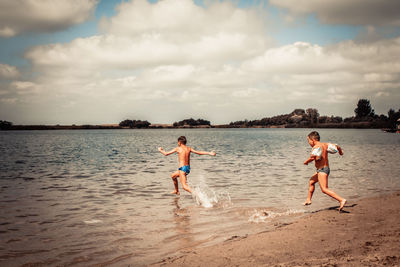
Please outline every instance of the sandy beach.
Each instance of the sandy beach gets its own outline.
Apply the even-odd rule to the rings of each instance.
[[[178,255],[169,257],[154,264],[151,266],[384,266],[400,266],[400,191],[392,194],[348,202],[343,212],[339,214],[337,205],[305,216],[293,223],[280,225],[276,230],[264,232],[248,236],[234,236],[222,243],[214,246],[180,251]]]

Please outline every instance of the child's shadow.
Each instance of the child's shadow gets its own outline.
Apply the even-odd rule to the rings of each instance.
[[[345,205],[341,211],[339,212],[342,213],[352,213],[343,209],[347,208],[352,208],[358,205],[359,204],[354,204],[350,205]],[[334,207],[330,207],[324,210],[338,210],[339,208],[339,206],[332,206]]]
[[[311,213],[315,213],[320,212],[326,210],[338,210],[339,208],[339,206],[335,206],[327,208],[314,211]],[[352,208],[358,205],[359,204],[354,204],[350,205],[345,205],[344,208]],[[347,211],[343,209],[339,212],[342,213],[346,213],[348,214],[352,212],[348,211]]]

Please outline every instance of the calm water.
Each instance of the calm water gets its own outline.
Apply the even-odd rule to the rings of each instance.
[[[314,210],[335,206],[336,202],[324,195],[317,188],[312,206],[304,208],[301,204],[307,195],[307,182],[315,167],[302,165],[311,150],[305,138],[310,129],[207,129],[203,130],[138,130],[36,131],[0,132],[0,266],[17,266],[28,263],[38,263],[48,265],[68,265],[85,266],[94,264],[127,265],[141,265],[159,260],[180,250],[217,243],[235,236],[241,236],[271,229],[281,222]],[[322,140],[340,143],[345,153],[344,157],[330,155],[331,174],[329,182],[332,189],[349,200],[395,190],[400,188],[400,135],[384,133],[378,130],[320,130]],[[186,135],[189,145],[200,150],[216,150],[217,157],[192,155],[192,171],[189,177],[189,185],[195,188],[198,197],[194,198],[185,191],[178,197],[167,194],[174,188],[169,174],[177,169],[177,155],[165,157],[156,150],[159,145],[169,150],[176,146],[176,138],[181,135]]]

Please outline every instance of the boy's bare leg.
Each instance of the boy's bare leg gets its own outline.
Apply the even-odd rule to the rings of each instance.
[[[312,202],[311,201],[315,188],[315,183],[319,182],[318,181],[318,174],[316,173],[310,178],[309,183],[309,187],[308,196],[306,200],[303,204],[304,205],[311,205]]]
[[[175,194],[179,195],[180,193],[179,194],[178,183],[177,179],[179,176],[179,171],[177,171],[173,173],[172,172],[171,177],[172,179],[174,184],[175,190],[171,192],[171,194]]]
[[[179,176],[181,184],[184,190],[189,191],[187,192],[192,193],[191,189],[190,188],[187,184],[187,177],[185,172],[181,171],[179,171]]]
[[[339,210],[339,212],[343,209],[347,201],[348,200],[344,199],[340,202],[340,206],[338,210]]]
[[[319,174],[318,172],[318,181],[320,185],[321,191],[326,194],[330,196],[340,202],[339,212],[340,211],[341,211],[346,203],[346,199],[345,199],[341,197],[333,191],[328,188],[328,175],[325,173],[320,172]]]

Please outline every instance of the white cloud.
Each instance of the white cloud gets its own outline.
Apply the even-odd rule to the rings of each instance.
[[[366,25],[389,26],[400,26],[400,18],[399,14],[400,6],[400,1],[394,0],[350,0],[326,0],[322,1],[318,0],[270,0],[270,4],[286,9],[294,15],[302,15],[315,13],[320,20],[325,23],[332,24]]]
[[[400,54],[400,37],[391,39],[383,40],[370,43],[357,43],[353,41],[346,41],[334,45],[326,46],[313,45],[309,43],[296,43],[266,50],[263,55],[254,58],[243,63],[243,67],[249,71],[300,74],[312,74],[336,72],[363,73],[374,72],[387,74],[400,72],[400,64],[394,55]]]
[[[11,66],[7,64],[1,64],[0,62],[0,79],[12,79],[17,77],[21,74],[15,66]]]
[[[400,80],[400,75],[399,73],[395,74],[379,73],[368,73],[364,74],[364,80],[367,82],[379,82],[377,83],[384,82],[389,82],[395,80]]]
[[[400,54],[400,38],[395,38],[367,43],[357,43],[353,41],[342,42],[335,45],[325,46],[314,45],[307,43],[298,43],[269,49],[259,56],[243,62],[242,66],[243,72],[259,74],[258,81],[268,81],[270,87],[276,88],[282,97],[281,102],[298,101],[304,107],[310,102],[313,107],[321,108],[321,112],[328,112],[343,115],[343,106],[337,104],[352,105],[360,98],[371,98],[372,104],[375,97],[386,98],[388,107],[381,105],[375,109],[385,113],[390,105],[396,105],[400,99],[400,64],[394,55]],[[329,109],[325,108],[325,104],[329,104]]]
[[[16,98],[0,98],[0,102],[4,103],[5,104],[12,104],[16,103],[18,99]]]
[[[46,123],[92,123],[117,122],[128,117],[148,120],[154,122],[166,123],[189,117],[202,117],[218,124],[246,118],[253,119],[289,112],[295,108],[313,107],[319,109],[320,114],[352,115],[356,101],[360,98],[370,98],[372,105],[379,97],[379,106],[373,106],[377,112],[386,112],[389,107],[396,107],[400,97],[400,64],[394,55],[400,54],[400,38],[396,38],[362,43],[347,41],[332,45],[324,46],[303,42],[297,42],[289,45],[272,47],[264,28],[264,18],[250,9],[240,9],[228,2],[216,2],[206,8],[197,6],[190,0],[166,0],[153,4],[143,0],[135,0],[120,5],[115,16],[101,22],[103,34],[95,36],[76,39],[68,43],[37,46],[28,50],[25,56],[30,60],[36,75],[32,78],[1,85],[0,99],[18,99],[0,107],[2,113],[18,108],[25,111],[28,102],[31,112],[23,114],[28,118],[51,116]]]
[[[248,89],[235,91],[232,94],[233,97],[242,98],[248,98],[257,96],[259,94],[260,90],[256,88],[246,88]]]
[[[28,81],[15,81],[11,83],[11,86],[16,89],[14,90],[19,94],[26,94],[34,92],[36,92],[40,89],[38,87],[35,83]]]
[[[216,35],[221,32],[226,33],[245,33],[249,36],[260,33],[263,29],[263,25],[260,21],[255,10],[248,9],[246,10],[237,8],[229,1],[212,3],[205,8],[196,5],[193,1],[187,0],[168,0],[160,1],[156,4],[152,4],[145,0],[135,0],[131,2],[121,3],[116,9],[119,14],[109,19],[104,17],[100,23],[101,28],[107,33],[111,33],[117,35],[130,36],[155,34],[164,35],[175,42],[180,38],[184,40],[196,39],[200,36],[211,36]]]
[[[138,68],[172,64],[201,63],[214,64],[224,60],[239,60],[247,56],[257,54],[246,47],[252,47],[256,46],[260,52],[265,48],[261,41],[248,38],[245,33],[233,34],[220,33],[214,36],[210,36],[200,37],[193,40],[181,41],[167,40],[156,35],[150,36],[129,37],[110,35],[95,36],[87,38],[79,38],[67,44],[57,44],[35,47],[27,52],[26,57],[31,60],[36,67],[56,70],[58,68],[65,68],[71,65],[78,63],[81,70],[105,69],[111,68],[126,69],[133,69]]]
[[[121,3],[117,8],[117,15],[109,19],[103,18],[101,24],[105,34],[86,38],[79,38],[67,44],[56,44],[36,47],[28,51],[26,57],[32,60],[33,64],[40,69],[46,68],[55,70],[79,63],[79,69],[89,71],[93,70],[114,68],[121,69],[131,69],[164,65],[187,64],[216,64],[228,60],[240,60],[257,54],[264,50],[270,42],[264,33],[263,22],[258,18],[253,10],[244,10],[236,8],[231,2],[215,3],[207,9],[197,6],[190,0],[169,0],[161,1],[156,4],[151,4],[144,0],[136,0],[131,2]]]
[[[346,68],[350,67],[353,62],[340,55],[334,50],[330,51],[320,46],[302,42],[297,42],[293,44],[266,50],[263,55],[259,56],[244,63],[244,68],[250,71],[262,72],[287,73],[297,74],[306,73],[313,73],[311,74],[329,72],[338,69]]]
[[[0,37],[11,37],[26,32],[53,32],[66,29],[73,25],[79,24],[87,20],[91,15],[94,9],[97,4],[97,0],[2,0],[0,3]]]

